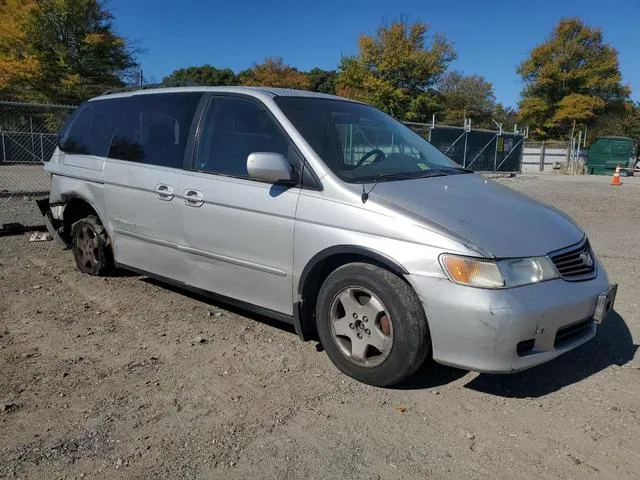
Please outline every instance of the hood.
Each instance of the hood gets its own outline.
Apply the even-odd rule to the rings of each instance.
[[[498,258],[539,256],[580,242],[584,235],[580,228],[565,214],[502,185],[475,174],[461,174],[419,179],[378,183],[370,194],[370,199],[380,199],[411,211],[428,221],[456,233],[462,237]]]

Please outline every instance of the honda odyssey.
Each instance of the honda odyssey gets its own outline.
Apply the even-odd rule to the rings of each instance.
[[[334,96],[266,87],[176,87],[113,91],[83,103],[65,125],[56,150],[44,169],[53,176],[47,216],[52,231],[71,249],[80,272],[99,275],[113,265],[165,281],[294,325],[302,339],[318,338],[333,363],[346,374],[371,385],[392,386],[413,374],[429,358],[446,365],[482,372],[512,373],[546,362],[590,340],[612,307],[616,292],[584,233],[567,215],[461,167],[401,123],[369,105]]]

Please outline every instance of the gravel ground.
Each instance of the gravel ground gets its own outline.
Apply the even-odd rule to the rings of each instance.
[[[43,192],[48,192],[50,188],[50,176],[44,172],[42,164],[12,164],[0,163],[0,234],[17,226],[32,227],[43,224],[42,216],[32,198],[41,196]]]
[[[35,192],[48,191],[51,183],[49,175],[44,171],[43,164],[38,162],[30,164],[0,163],[0,193],[31,192]]]
[[[33,198],[41,198],[39,197],[32,197],[20,195],[20,196],[0,197],[0,233],[5,229],[9,230],[13,226],[31,227],[43,225],[43,218]]]
[[[290,328],[124,272],[110,278],[90,278],[75,272],[70,252],[61,252],[51,243],[29,243],[26,236],[0,237],[0,476],[11,478],[308,478],[394,479],[399,478],[640,478],[640,354],[636,353],[640,335],[640,248],[640,178],[623,179],[623,188],[611,188],[607,177],[526,176],[497,180],[566,211],[586,229],[611,278],[620,284],[615,312],[600,329],[595,340],[549,364],[512,376],[481,375],[430,364],[401,389],[379,389],[360,384],[339,373],[314,342],[301,343]]]

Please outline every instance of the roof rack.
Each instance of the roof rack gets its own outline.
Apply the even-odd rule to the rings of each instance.
[[[191,81],[186,81],[182,82],[172,82],[153,84],[136,85],[132,85],[125,87],[113,89],[108,90],[102,93],[102,95],[107,95],[119,93],[131,92],[141,90],[162,88],[181,87],[195,87],[202,86],[200,83]]]

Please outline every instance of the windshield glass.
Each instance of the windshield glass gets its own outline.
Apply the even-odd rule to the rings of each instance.
[[[380,111],[370,106],[353,102],[320,98],[300,97],[278,97],[276,101],[283,112],[330,169],[342,180],[353,183],[361,183],[369,181],[389,181],[461,173],[466,172],[427,141],[397,121]]]

